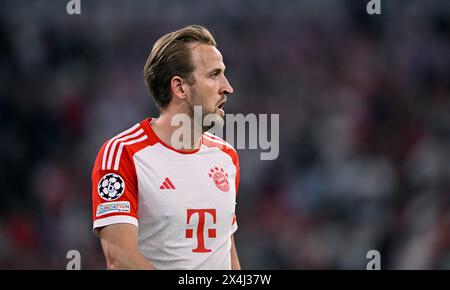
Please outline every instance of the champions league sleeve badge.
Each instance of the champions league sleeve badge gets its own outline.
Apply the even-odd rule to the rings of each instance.
[[[118,199],[123,193],[125,189],[125,184],[123,178],[119,175],[113,173],[109,173],[105,175],[104,175],[99,182],[98,187],[98,192],[101,198],[105,200],[110,201]]]

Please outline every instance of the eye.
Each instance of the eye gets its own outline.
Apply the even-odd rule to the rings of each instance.
[[[219,70],[217,70],[213,72],[210,74],[210,76],[213,80],[214,79],[218,77],[221,73],[221,71]]]

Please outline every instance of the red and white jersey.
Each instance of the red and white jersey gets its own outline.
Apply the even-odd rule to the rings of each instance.
[[[237,229],[235,214],[236,197],[239,181],[239,165],[237,153],[232,146],[221,139],[209,133],[203,133],[201,146],[198,150],[187,152],[174,149],[159,139],[150,126],[151,118],[147,118],[129,129],[108,140],[102,147],[96,159],[92,174],[93,222],[93,229],[117,223],[129,223],[138,227],[138,240],[140,252],[158,269],[231,269],[231,236]]]

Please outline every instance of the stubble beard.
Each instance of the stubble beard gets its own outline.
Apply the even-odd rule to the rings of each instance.
[[[223,118],[218,114],[215,112],[208,111],[202,103],[200,99],[200,98],[195,91],[196,90],[192,90],[191,99],[188,103],[189,116],[191,119],[192,124],[194,124],[194,128],[202,128],[202,133],[203,133],[209,130],[214,126],[217,121],[222,122],[223,122]],[[201,118],[197,117],[198,118],[194,118],[194,113],[195,115],[194,107],[197,106],[201,106],[202,110],[202,114]],[[214,120],[218,120],[216,121],[211,122],[211,124],[205,124],[204,120],[206,116],[211,114],[214,114],[215,116]],[[196,124],[193,122],[200,120],[201,120],[201,124]]]

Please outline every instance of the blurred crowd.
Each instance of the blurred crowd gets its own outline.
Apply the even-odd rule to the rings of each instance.
[[[382,269],[450,269],[450,1],[382,1],[382,15],[367,15],[365,1],[259,1],[255,0],[201,1],[143,1],[82,1],[81,15],[67,15],[65,1],[2,1],[0,12],[0,269],[65,269],[67,250],[80,250],[82,269],[105,269],[105,262],[98,239],[92,235],[91,184],[90,176],[95,157],[104,141],[148,116],[157,116],[157,109],[144,84],[142,69],[155,40],[163,34],[189,24],[202,24],[211,30],[224,57],[228,77],[236,92],[227,101],[226,113],[280,114],[280,154],[275,161],[260,161],[260,150],[240,149],[241,179],[237,208],[238,230],[235,243],[244,269],[366,269],[368,250],[380,251]]]

